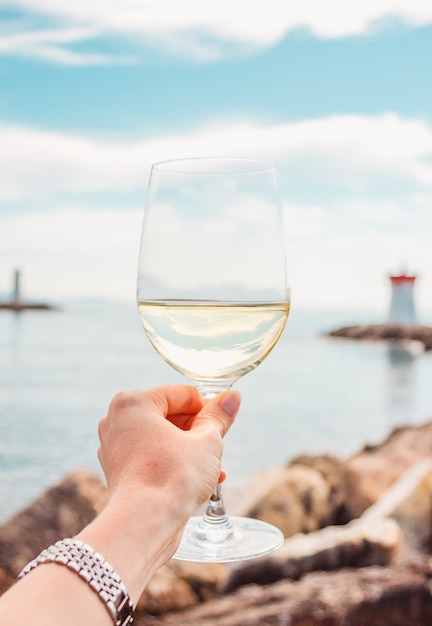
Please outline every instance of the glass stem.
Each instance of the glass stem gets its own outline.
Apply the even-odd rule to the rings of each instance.
[[[203,520],[204,524],[210,524],[213,526],[223,527],[226,531],[231,528],[232,524],[226,512],[222,494],[222,486],[219,484],[211,495],[207,504],[207,508]]]
[[[218,484],[208,502],[205,514],[204,515],[204,522],[212,524],[224,524],[229,521],[228,514],[227,516],[223,500],[221,485]]]
[[[215,530],[223,531],[228,536],[232,533],[233,525],[229,517],[226,512],[225,506],[223,500],[221,483],[218,483],[213,493],[208,501],[206,510],[201,521],[201,527],[210,530],[210,526]],[[196,383],[197,387],[203,397],[208,399],[216,397],[219,394],[230,389],[234,381],[213,382],[203,381]]]

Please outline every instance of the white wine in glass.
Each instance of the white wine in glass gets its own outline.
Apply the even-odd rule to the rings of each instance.
[[[153,165],[148,186],[140,249],[137,294],[140,319],[150,342],[165,361],[195,384],[203,397],[212,397],[229,389],[238,379],[258,366],[272,350],[283,332],[290,309],[290,292],[287,279],[286,249],[275,164],[269,162],[237,158],[196,158],[162,162]],[[181,543],[175,555],[178,559],[202,562],[226,562],[244,560],[267,554],[281,545],[284,536],[277,528],[260,520],[227,516],[223,502],[221,487],[217,485],[203,517],[193,517],[186,526]]]

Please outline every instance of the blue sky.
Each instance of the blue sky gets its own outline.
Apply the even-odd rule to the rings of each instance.
[[[0,0],[0,291],[9,290],[13,268],[21,267],[26,295],[59,301],[73,296],[103,296],[134,300],[136,265],[147,178],[152,161],[189,156],[242,156],[275,160],[278,164],[286,217],[294,307],[387,309],[389,298],[387,275],[404,265],[419,275],[416,294],[419,311],[432,309],[432,4],[429,0],[365,0],[361,3],[339,0],[279,1],[211,0]]]

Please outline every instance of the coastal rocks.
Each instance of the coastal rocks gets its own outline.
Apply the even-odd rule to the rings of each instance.
[[[413,564],[387,567],[373,566],[356,569],[343,569],[332,572],[315,572],[307,575],[298,581],[285,580],[268,586],[249,585],[221,598],[217,598],[183,612],[159,617],[147,616],[137,622],[137,626],[266,626],[383,626],[429,626],[432,622],[432,596],[430,592],[432,573],[432,563],[429,559]]]
[[[195,605],[199,602],[199,598],[188,583],[174,573],[170,568],[165,565],[158,570],[149,582],[144,592],[141,596],[136,608],[136,613],[150,613],[154,615],[162,614],[174,610],[179,611]]]
[[[227,507],[231,514],[260,519],[277,526],[283,533],[286,538],[298,532],[308,532],[319,528],[328,523],[331,516],[330,501],[330,487],[321,473],[314,468],[303,465],[289,465],[291,466],[262,471],[254,476],[250,481],[234,494],[229,495],[226,499]]]
[[[326,525],[336,525],[345,524],[355,517],[347,506],[347,497],[349,497],[349,488],[347,484],[346,467],[346,462],[332,455],[325,454],[320,456],[301,455],[293,459],[288,465],[288,467],[295,466],[309,467],[318,472],[327,485],[328,492],[327,505],[327,519],[319,527]],[[301,532],[300,527],[296,532]]]
[[[328,527],[308,534],[299,534],[287,539],[279,550],[267,556],[256,560],[235,565],[228,574],[221,591],[225,593],[247,584],[268,584],[284,578],[299,579],[309,572],[318,570],[327,571],[350,567],[363,567],[369,565],[389,565],[401,549],[403,537],[400,527],[393,519],[377,518],[369,520],[356,520],[345,526]]]
[[[418,463],[405,472],[381,497],[376,503],[366,510],[361,519],[368,524],[374,525],[380,520],[385,518],[394,520],[403,532],[404,540],[398,551],[398,561],[407,560],[422,554],[431,553],[432,543],[432,457]]]
[[[432,544],[432,458],[427,458],[413,465],[370,507],[357,519],[344,526],[328,526],[320,530],[306,534],[299,534],[285,540],[284,544],[278,551],[263,558],[238,564],[229,571],[221,591],[228,592],[247,584],[268,584],[282,578],[297,579],[314,570],[329,570],[347,567],[362,567],[373,564],[386,565],[397,562],[405,562],[419,555],[431,553]]]
[[[305,455],[294,458],[287,467],[306,466],[318,472],[326,483],[329,494],[327,502],[327,517],[326,524],[344,524],[359,517],[372,505],[410,468],[427,459],[432,458],[432,422],[427,422],[421,425],[399,427],[393,430],[383,442],[375,445],[366,445],[362,450],[343,461],[328,455],[314,457]],[[300,525],[295,532],[304,532]],[[324,523],[315,527],[323,527]],[[316,519],[320,519],[317,512]]]
[[[139,600],[136,609],[136,615],[148,614],[159,615],[174,611],[179,611],[204,602],[215,596],[226,575],[226,567],[222,564],[183,562],[172,559],[158,570],[150,581]]]
[[[420,325],[408,326],[388,323],[386,324],[360,325],[347,326],[329,332],[327,336],[358,340],[368,340],[372,341],[383,340],[388,342],[405,344],[409,350],[409,342],[418,342],[426,351],[432,349],[432,328]]]
[[[10,519],[0,527],[0,568],[4,575],[14,579],[28,561],[32,560],[43,549],[61,538],[75,535],[97,515],[105,506],[107,499],[107,493],[104,485],[97,476],[84,470],[80,470],[70,474],[57,485],[47,491],[31,505]]]
[[[183,562],[172,559],[155,573],[138,601],[135,612],[137,616],[148,614],[161,615],[171,612],[177,612],[205,602],[214,597],[223,583],[226,575],[226,566],[222,564]]]
[[[225,626],[273,624],[291,626],[393,626],[421,626],[431,621],[432,556],[432,426],[431,422],[421,426],[398,428],[380,445],[368,446],[345,461],[329,456],[299,456],[286,466],[261,472],[241,489],[226,495],[227,508],[234,515],[253,515],[275,523],[283,529],[286,539],[281,549],[269,556],[234,565],[189,563],[172,560],[156,572],[138,603],[137,622],[143,626],[174,624]],[[107,500],[106,486],[95,475],[82,471],[71,474],[26,509],[0,526],[0,593],[12,584],[18,571],[44,547],[64,536],[74,535],[104,507]]]
[[[432,456],[432,422],[414,427],[402,427],[395,429],[383,443],[373,446],[366,446],[363,450],[349,458],[344,464],[344,471],[345,489],[344,500],[347,514],[351,519],[360,517],[365,510],[378,500],[381,496],[406,470],[419,462]]]
[[[221,563],[204,563],[181,561],[173,559],[168,563],[169,568],[178,577],[185,581],[192,588],[199,599],[199,601],[204,602],[215,595],[218,589],[222,585],[226,575],[226,566]]]

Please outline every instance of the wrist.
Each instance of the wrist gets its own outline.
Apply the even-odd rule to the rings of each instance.
[[[185,525],[193,511],[186,503],[179,505],[178,498],[169,498],[163,488],[147,487],[141,486],[134,488],[129,485],[127,489],[119,488],[111,497],[104,511],[76,537],[90,545],[99,552],[110,562],[125,584],[134,605],[138,600],[144,588],[156,570],[174,554]]]

